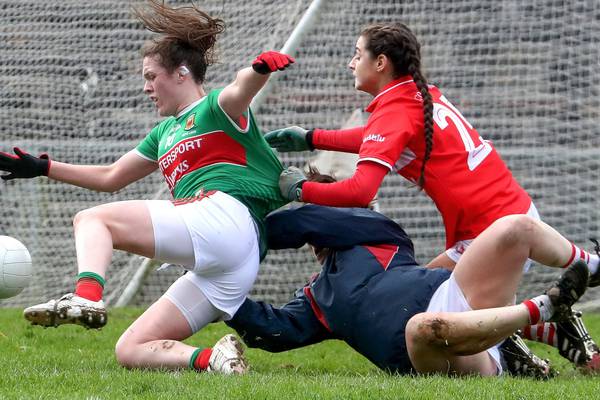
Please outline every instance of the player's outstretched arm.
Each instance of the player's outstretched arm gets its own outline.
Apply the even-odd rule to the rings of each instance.
[[[310,345],[332,338],[332,334],[325,329],[315,316],[309,301],[304,294],[300,294],[285,305],[279,308],[267,303],[254,301],[247,299],[238,310],[232,319],[225,323],[230,327],[235,329],[249,347],[256,348],[271,352],[282,352]]]
[[[219,104],[226,114],[234,120],[237,120],[248,108],[253,98],[266,83],[271,73],[276,71],[285,69],[295,62],[294,58],[285,54],[273,51],[268,51],[260,54],[253,62],[251,66],[238,71],[236,78],[232,83],[225,87],[219,95]]]
[[[311,129],[311,130],[296,126],[292,126],[271,131],[263,136],[270,146],[281,152],[288,152],[312,150],[317,149],[338,151],[352,153],[358,153],[363,140],[364,127],[363,126],[348,129],[336,130]]]
[[[109,165],[76,165],[50,160],[49,156],[45,154],[35,157],[15,147],[15,155],[0,152],[0,170],[10,173],[0,177],[5,180],[20,178],[30,178],[44,175],[52,179],[93,190],[107,192],[114,192],[147,175],[157,169],[156,163],[144,159],[132,151],[124,155],[114,163]]]

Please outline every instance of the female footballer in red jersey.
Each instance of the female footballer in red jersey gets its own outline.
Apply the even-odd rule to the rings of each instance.
[[[268,132],[265,136],[270,145],[280,151],[298,151],[318,149],[357,153],[359,157],[354,177],[332,184],[305,182],[302,172],[292,167],[283,172],[280,181],[281,193],[289,199],[331,206],[364,207],[373,199],[385,175],[394,170],[407,179],[419,185],[434,201],[443,218],[446,234],[446,251],[431,261],[429,265],[453,268],[467,245],[494,221],[503,216],[513,214],[526,214],[539,218],[529,195],[516,181],[505,164],[491,144],[480,137],[479,133],[435,86],[429,85],[421,69],[420,44],[407,26],[399,23],[388,25],[374,25],[363,30],[356,44],[355,54],[349,64],[355,78],[355,89],[371,94],[374,98],[365,110],[371,113],[366,126],[344,130],[304,129],[296,126]],[[573,246],[573,259],[582,258],[587,262],[592,273],[596,272],[599,258]]]
[[[24,316],[35,325],[54,326],[70,323],[98,329],[106,324],[107,312],[102,298],[105,275],[114,249],[124,250],[168,263],[183,265],[188,272],[181,277],[124,332],[116,346],[116,359],[124,367],[174,369],[187,367],[227,374],[246,372],[247,368],[239,341],[232,335],[226,335],[211,348],[199,348],[182,342],[209,323],[231,317],[243,302],[256,277],[260,260],[266,251],[263,219],[266,214],[286,203],[278,188],[278,178],[283,167],[262,136],[248,107],[252,99],[268,80],[270,73],[284,69],[295,60],[278,52],[264,52],[250,66],[239,71],[234,81],[224,88],[204,91],[206,68],[214,62],[213,49],[217,35],[224,30],[223,21],[208,15],[194,6],[172,8],[157,0],[152,0],[149,8],[136,8],[136,15],[148,30],[160,34],[143,48],[143,90],[164,119],[132,150],[110,165],[75,165],[49,160],[47,156],[35,157],[15,148],[15,155],[0,152],[0,169],[9,172],[3,179],[26,178],[45,175],[52,179],[97,191],[114,192],[160,169],[175,200],[145,200],[113,202],[79,212],[74,221],[79,278],[73,293],[25,309]]]

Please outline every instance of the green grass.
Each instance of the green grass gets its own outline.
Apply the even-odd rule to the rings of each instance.
[[[21,310],[0,309],[0,399],[176,399],[199,398],[222,399],[406,399],[596,399],[600,390],[600,378],[582,375],[561,359],[555,351],[546,346],[532,345],[536,353],[544,358],[550,358],[561,373],[557,378],[545,382],[505,377],[499,378],[462,378],[428,377],[416,378],[393,376],[382,373],[341,341],[332,341],[285,353],[275,354],[249,349],[247,355],[252,367],[252,373],[241,377],[226,377],[184,370],[176,372],[129,370],[119,367],[114,358],[114,345],[121,333],[141,311],[136,309],[115,309],[110,311],[110,323],[101,331],[88,331],[76,326],[63,326],[58,329],[29,326],[21,316]],[[189,340],[191,344],[210,345],[229,330],[223,323],[210,325]],[[600,336],[600,315],[586,315],[585,322],[593,336]]]

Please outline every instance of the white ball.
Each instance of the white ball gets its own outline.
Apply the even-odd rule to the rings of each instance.
[[[0,236],[0,299],[12,297],[18,295],[30,282],[32,275],[32,269],[31,258],[28,250],[20,241],[8,236]]]

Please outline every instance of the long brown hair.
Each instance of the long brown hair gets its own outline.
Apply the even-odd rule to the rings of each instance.
[[[196,83],[204,82],[207,67],[217,61],[214,49],[217,35],[223,32],[226,27],[222,19],[212,17],[193,5],[175,8],[165,5],[163,1],[149,0],[147,7],[133,7],[133,14],[150,32],[162,34],[145,45],[142,50],[142,57],[158,56],[162,66],[170,73],[183,64],[190,70]]]
[[[422,189],[425,184],[425,166],[430,156],[433,146],[433,105],[432,98],[429,92],[426,78],[421,69],[421,62],[420,45],[416,37],[408,27],[401,23],[387,25],[381,24],[371,25],[362,31],[361,35],[366,41],[366,48],[375,58],[382,53],[390,59],[394,68],[394,77],[397,78],[403,75],[411,75],[422,97],[424,124],[425,153],[422,163],[418,184]]]
[[[307,180],[311,182],[326,183],[333,183],[337,182],[336,176],[321,173],[315,165],[309,164],[308,167],[308,171],[306,174]]]

